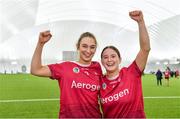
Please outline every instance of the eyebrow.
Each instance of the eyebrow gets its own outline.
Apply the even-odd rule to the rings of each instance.
[[[96,46],[96,45],[89,45],[91,46],[97,47]],[[81,44],[83,45],[87,45],[89,44]]]
[[[92,45],[90,46],[96,47],[96,45]]]
[[[111,56],[117,56],[119,55],[113,54],[109,55]],[[103,55],[103,57],[108,56],[108,55]]]

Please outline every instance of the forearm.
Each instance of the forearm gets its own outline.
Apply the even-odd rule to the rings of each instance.
[[[150,42],[149,37],[145,24],[144,20],[143,20],[138,23],[139,29],[139,35],[140,49],[146,52],[149,52],[150,50]]]
[[[44,45],[39,43],[39,41],[34,52],[31,63],[31,74],[32,74],[36,75],[38,71],[38,70],[42,68],[42,64],[41,59],[43,47]]]
[[[140,21],[138,24],[139,28],[139,36],[140,50],[136,58],[136,62],[140,70],[143,71],[146,65],[147,60],[150,50],[150,42],[148,34],[144,21]]]

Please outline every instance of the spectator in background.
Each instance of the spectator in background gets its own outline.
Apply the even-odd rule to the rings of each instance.
[[[175,73],[172,69],[170,72],[171,79],[172,78],[173,78]]]
[[[178,80],[179,76],[179,71],[178,68],[175,72],[175,78],[177,78]]]
[[[158,69],[158,71],[156,73],[157,84],[159,87],[159,82],[162,87],[162,80],[161,82],[163,74],[162,73],[160,69]]]
[[[169,85],[170,72],[167,68],[165,72],[164,71],[164,76],[166,80],[167,84],[168,87]]]

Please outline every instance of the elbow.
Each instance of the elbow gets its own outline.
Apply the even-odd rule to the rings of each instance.
[[[144,48],[142,49],[144,52],[148,52],[149,53],[151,49],[149,46],[148,48]]]
[[[36,75],[35,71],[31,68],[30,70],[30,74],[35,75]]]
[[[43,77],[47,77],[51,76],[47,70],[46,70],[42,67],[31,67],[30,72],[32,75],[37,76]]]
[[[145,50],[148,52],[150,52],[151,48],[150,47]]]
[[[31,74],[37,76],[38,76],[38,74],[36,70],[32,68],[31,67],[30,72]]]

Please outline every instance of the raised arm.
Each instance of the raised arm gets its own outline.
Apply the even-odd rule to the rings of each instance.
[[[136,63],[142,72],[144,70],[146,65],[149,53],[151,48],[150,47],[150,42],[149,37],[145,24],[143,16],[142,11],[140,11],[136,10],[138,11],[133,11],[129,13],[129,16],[138,23],[139,32],[139,36],[140,50],[136,57],[136,60],[135,58]]]
[[[32,58],[31,65],[31,74],[38,76],[49,77],[51,76],[51,72],[49,68],[47,67],[49,66],[43,66],[41,62],[42,51],[45,43],[49,41],[52,36],[50,32],[51,31],[44,31],[45,32],[41,32],[39,35],[39,39],[35,50]]]

